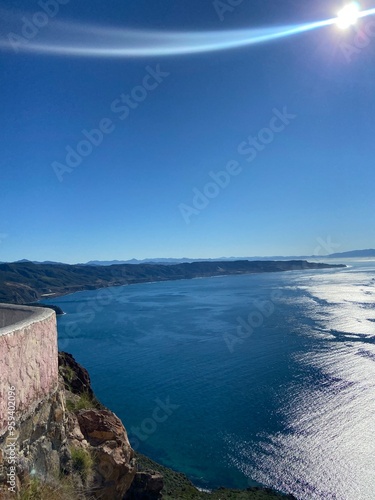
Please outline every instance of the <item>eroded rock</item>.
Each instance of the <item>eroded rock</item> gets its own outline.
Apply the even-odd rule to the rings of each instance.
[[[130,445],[126,431],[120,419],[111,411],[105,410],[90,409],[78,412],[77,417],[77,421],[84,439],[88,444],[88,448],[94,459],[94,475],[92,489],[93,494],[98,498],[105,500],[122,499],[125,494],[128,490],[133,480],[136,473],[136,467],[134,453]],[[77,437],[77,428],[74,432]],[[82,440],[81,446],[85,446]]]
[[[134,479],[132,484],[125,497],[125,500],[157,500],[162,498],[161,492],[164,486],[164,481],[162,475],[156,472],[152,471],[147,472],[143,471],[141,472],[137,472]]]
[[[58,352],[58,359],[59,371],[65,382],[65,388],[78,395],[87,394],[92,399],[94,396],[91,386],[90,377],[88,371],[77,362],[71,354],[64,352]]]

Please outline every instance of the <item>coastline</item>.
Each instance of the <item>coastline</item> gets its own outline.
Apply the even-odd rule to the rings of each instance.
[[[199,262],[170,265],[141,265],[85,266],[77,265],[20,263],[0,264],[0,281],[4,282],[0,293],[0,301],[10,303],[22,304],[39,302],[44,299],[50,300],[56,297],[88,290],[135,284],[198,278],[276,272],[331,269],[336,268],[346,268],[344,264],[315,263],[304,260],[278,261],[227,261]]]

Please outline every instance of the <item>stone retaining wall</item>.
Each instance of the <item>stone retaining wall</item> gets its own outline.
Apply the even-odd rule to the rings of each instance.
[[[58,360],[57,337],[56,316],[54,310],[4,304],[0,304],[0,436],[6,432],[8,427],[8,404],[10,400],[8,393],[10,387],[15,387],[15,397],[16,419],[19,423],[28,417],[44,399],[48,398],[58,387]]]

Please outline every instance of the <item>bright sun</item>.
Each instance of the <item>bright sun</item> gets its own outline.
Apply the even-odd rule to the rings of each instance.
[[[346,29],[353,25],[355,25],[358,19],[360,10],[358,3],[352,2],[345,7],[339,11],[336,22],[337,26],[341,29]]]

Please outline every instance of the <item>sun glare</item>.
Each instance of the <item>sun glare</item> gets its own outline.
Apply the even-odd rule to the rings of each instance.
[[[341,29],[346,29],[353,25],[355,25],[357,21],[359,16],[360,10],[358,3],[352,2],[339,11],[336,24]]]

